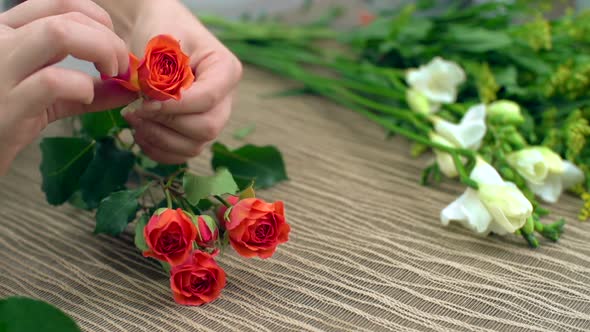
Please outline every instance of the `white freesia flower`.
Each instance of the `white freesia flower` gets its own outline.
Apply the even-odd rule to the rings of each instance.
[[[560,156],[547,147],[531,147],[513,153],[508,156],[507,160],[511,166],[515,168],[525,179],[530,189],[537,195],[546,202],[556,203],[564,189],[568,189],[580,183],[584,180],[584,175],[582,171],[571,162],[562,160]]]
[[[460,66],[453,62],[445,60],[439,57],[435,57],[426,65],[421,66],[416,69],[411,69],[406,72],[406,80],[409,86],[427,97],[431,102],[438,103],[452,103],[456,101],[458,90],[458,86],[464,82],[466,78],[465,72]]]
[[[510,166],[517,170],[525,179],[529,183],[541,184],[546,178],[549,172],[549,168],[543,155],[537,148],[527,148],[511,153],[506,158]]]
[[[473,106],[469,109],[458,125],[441,119],[434,119],[434,128],[437,134],[438,134],[450,142],[456,147],[477,150],[481,144],[481,142],[486,132],[486,125],[485,121],[486,115],[486,106],[483,104]]]
[[[473,149],[478,149],[485,134],[486,130],[485,118],[486,116],[486,108],[484,104],[480,104],[470,108],[458,125],[439,118],[434,118],[434,125],[435,133],[430,134],[431,140],[442,145],[458,148]],[[458,175],[452,156],[448,153],[434,149],[438,166],[444,175],[451,178]]]
[[[468,188],[463,195],[441,211],[441,222],[446,226],[452,221],[460,222],[464,227],[483,235],[492,232],[501,235],[514,232],[523,226],[532,213],[533,209],[532,205],[515,185],[509,182],[505,182],[494,168],[479,158],[470,176],[479,186],[479,190]]]
[[[457,177],[458,173],[456,168],[452,157],[449,153],[443,152],[437,149],[433,149],[435,154],[437,163],[439,168],[444,175],[450,178]],[[454,147],[454,145],[447,140],[441,136],[435,133],[431,133],[430,136],[431,141],[445,146]]]

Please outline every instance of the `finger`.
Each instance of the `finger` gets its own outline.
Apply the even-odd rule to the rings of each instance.
[[[63,118],[86,113],[93,112],[111,110],[127,105],[136,99],[138,95],[124,88],[115,82],[111,81],[103,81],[93,77],[94,83],[94,99],[91,104],[88,105],[75,102],[65,101],[58,101],[55,107],[56,118]]]
[[[135,115],[143,119],[157,122],[162,124],[167,127],[171,128],[183,135],[198,141],[207,142],[215,139],[220,133],[231,114],[232,97],[231,95],[223,100],[223,101],[208,112],[203,113],[183,114],[167,114],[164,110],[157,113],[147,113],[139,111],[135,112]]]
[[[60,61],[68,55],[87,61],[93,62],[100,72],[110,76],[116,76],[119,72],[120,67],[128,65],[128,56],[123,41],[113,33],[100,30],[70,19],[71,14],[55,16],[38,20],[17,30],[16,38],[21,41],[10,55],[15,63],[14,72],[23,76],[27,76],[31,73],[46,66]]]
[[[190,159],[188,157],[172,153],[154,146],[142,140],[141,136],[140,139],[136,138],[136,142],[141,148],[144,154],[145,154],[151,159],[157,162],[164,164],[170,164],[174,165],[183,163]]]
[[[52,106],[58,100],[83,104],[90,104],[94,98],[94,86],[92,77],[84,73],[78,71],[57,67],[47,67],[30,76],[21,82],[13,89],[11,94],[15,99],[25,101],[28,105],[27,112],[39,112],[49,108],[50,122],[57,119],[62,118],[68,114],[62,114]]]
[[[135,130],[135,137],[141,141],[165,151],[190,158],[198,155],[202,150],[201,144],[184,136],[173,130],[153,121],[144,120],[131,113],[125,115],[125,119],[130,123]]]
[[[145,105],[146,110],[152,109],[152,113],[162,111],[171,114],[182,114],[200,112],[206,112],[210,110],[222,101],[235,87],[241,78],[242,72],[242,68],[240,62],[225,47],[221,47],[217,50],[213,51],[208,54],[197,63],[196,70],[196,80],[190,88],[182,92],[182,98],[179,100],[170,100],[163,102],[146,102]]]
[[[39,19],[49,16],[53,16],[73,12],[78,12],[83,14],[97,22],[112,30],[113,24],[109,14],[101,7],[92,1],[88,0],[29,0],[5,12],[0,14],[0,24],[4,24],[13,28],[17,28]]]

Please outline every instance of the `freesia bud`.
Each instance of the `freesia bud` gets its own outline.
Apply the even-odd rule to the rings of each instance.
[[[495,102],[494,102],[488,106],[487,113],[488,118],[493,122],[498,123],[517,125],[524,122],[524,118],[521,113],[521,109],[519,105],[513,101],[505,100],[500,100]]]
[[[415,112],[427,115],[437,110],[439,105],[431,105],[431,104],[424,94],[416,90],[412,89],[408,89],[406,92],[406,101],[411,110]]]
[[[458,173],[452,157],[449,153],[444,152],[437,149],[433,149],[435,154],[437,163],[439,168],[444,175],[450,178],[457,177]],[[441,136],[435,133],[430,133],[430,139],[434,142],[445,146],[454,147],[451,143]]]

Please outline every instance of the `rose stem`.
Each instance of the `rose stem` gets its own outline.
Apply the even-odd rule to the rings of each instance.
[[[214,195],[215,199],[216,199],[221,203],[228,208],[232,207],[232,205],[222,197],[219,195]]]

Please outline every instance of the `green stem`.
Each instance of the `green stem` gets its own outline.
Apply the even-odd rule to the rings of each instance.
[[[430,147],[450,154],[453,158],[455,165],[460,176],[461,182],[474,189],[478,189],[477,183],[469,177],[465,168],[459,157],[462,156],[468,158],[468,164],[475,163],[475,153],[471,150],[459,148],[454,148],[449,146],[434,142],[427,138],[419,135],[412,131],[396,125],[369,111],[358,107],[339,98],[339,94],[327,93],[323,94],[351,109],[363,115],[372,121],[384,127],[389,130],[416,142],[426,145]]]
[[[232,206],[229,202],[219,195],[214,195],[214,198],[224,205],[224,206],[228,208],[232,207]]]
[[[170,209],[172,209],[172,200],[171,195],[169,189],[164,189],[167,202],[167,207]]]

